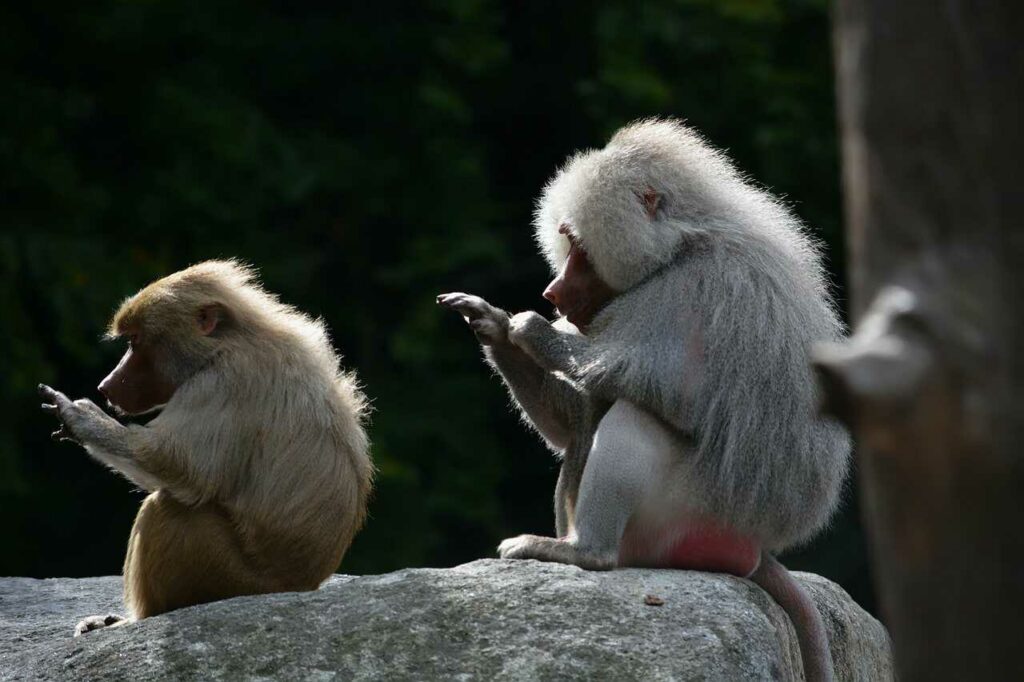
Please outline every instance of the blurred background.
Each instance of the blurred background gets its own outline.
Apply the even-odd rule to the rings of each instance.
[[[117,302],[154,279],[208,257],[239,257],[258,266],[268,290],[327,322],[347,367],[357,370],[374,405],[370,432],[379,473],[370,519],[343,562],[341,573],[378,573],[411,566],[449,566],[490,555],[503,537],[524,532],[550,534],[557,463],[538,438],[524,429],[461,319],[435,307],[435,294],[456,289],[476,293],[507,309],[551,311],[540,295],[550,276],[531,239],[531,210],[542,185],[573,149],[601,146],[615,129],[638,116],[669,115],[684,118],[731,154],[743,170],[788,200],[825,243],[838,296],[845,307],[838,157],[827,0],[668,0],[540,3],[440,0],[418,3],[323,3],[99,0],[60,11],[23,2],[0,7],[0,336],[0,574],[43,577],[119,574],[129,529],[142,495],[73,445],[50,443],[53,420],[40,412],[34,386],[42,380],[76,397],[100,398],[94,388],[124,350],[100,337]],[[868,610],[875,610],[852,480],[841,516],[817,542],[783,558],[791,568],[817,572],[839,582]]]

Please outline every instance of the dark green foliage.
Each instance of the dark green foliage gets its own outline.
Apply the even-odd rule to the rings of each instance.
[[[139,495],[76,448],[49,443],[50,420],[39,412],[33,386],[43,380],[75,396],[97,397],[94,388],[122,351],[99,338],[116,303],[149,281],[204,258],[236,256],[258,265],[267,286],[289,302],[326,319],[349,367],[356,369],[375,405],[371,433],[380,474],[369,523],[341,567],[349,573],[380,572],[405,566],[450,565],[491,553],[501,537],[520,532],[549,532],[556,462],[514,418],[498,380],[489,376],[463,323],[435,308],[434,294],[455,289],[475,292],[511,310],[549,308],[539,296],[549,275],[531,240],[531,202],[559,163],[575,148],[601,145],[614,129],[633,118],[658,114],[685,117],[760,181],[797,202],[797,210],[829,244],[832,265],[840,263],[838,171],[827,10],[824,0],[687,0],[648,2],[499,3],[469,0],[313,6],[266,2],[108,1],[70,4],[64,12],[23,2],[0,9],[0,336],[0,488],[5,544],[0,573],[42,576],[116,573]],[[855,518],[848,511],[830,536],[790,563],[830,575],[868,602],[863,552]]]

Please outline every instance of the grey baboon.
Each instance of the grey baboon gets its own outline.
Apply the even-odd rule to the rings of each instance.
[[[813,342],[836,339],[843,332],[825,283],[819,251],[787,207],[737,173],[729,160],[681,122],[650,119],[622,128],[603,149],[574,155],[545,188],[536,212],[536,239],[557,276],[544,293],[561,315],[553,324],[533,311],[510,316],[478,297],[460,293],[440,295],[438,302],[464,315],[484,347],[487,360],[500,373],[528,421],[563,459],[555,498],[556,538],[525,535],[505,540],[498,549],[501,557],[546,559],[599,570],[631,565],[724,571],[754,579],[788,611],[800,638],[806,676],[813,680],[831,680],[833,673],[825,628],[811,599],[772,554],[808,540],[827,523],[837,504],[848,466],[850,437],[838,424],[819,416],[808,353]]]
[[[123,302],[110,324],[109,337],[128,339],[128,352],[98,388],[119,414],[134,415],[160,411],[147,425],[121,424],[88,399],[74,401],[46,386],[39,387],[47,409],[62,423],[54,437],[80,443],[88,453],[150,493],[141,506],[131,533],[124,565],[124,596],[131,618],[143,618],[186,606],[246,594],[314,589],[336,569],[364,519],[373,473],[363,421],[366,403],[353,375],[342,370],[323,326],[260,288],[251,269],[232,261],[207,261],[159,280]],[[122,621],[121,616],[92,617],[79,624],[75,634]]]

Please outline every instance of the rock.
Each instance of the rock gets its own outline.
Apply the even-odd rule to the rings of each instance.
[[[801,680],[799,652],[791,623],[770,597],[748,581],[716,574],[665,570],[624,570],[603,573],[550,563],[483,560],[449,569],[410,569],[379,576],[334,576],[317,592],[245,597],[184,609],[128,625],[70,637],[76,622],[84,616],[121,611],[120,578],[56,579],[0,578],[0,678],[7,680],[39,679],[82,680],[364,680],[368,679],[551,680],[573,679],[652,680]],[[812,593],[828,627],[839,680],[889,680],[894,678],[887,632],[838,586],[816,575],[796,574]]]

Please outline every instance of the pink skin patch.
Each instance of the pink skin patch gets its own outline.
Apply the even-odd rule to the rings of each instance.
[[[661,529],[654,534],[637,532],[628,527],[620,547],[618,562],[619,566],[684,569],[726,573],[746,578],[757,569],[760,559],[761,547],[758,541],[714,521],[689,521],[681,526],[665,530]]]

